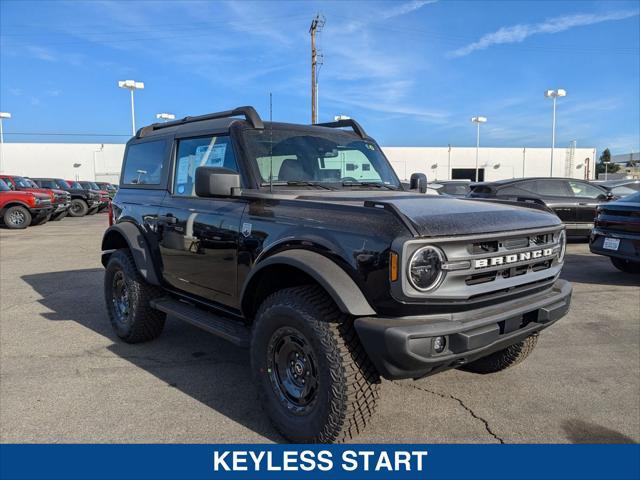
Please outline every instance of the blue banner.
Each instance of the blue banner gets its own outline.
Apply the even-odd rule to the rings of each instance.
[[[640,479],[640,445],[337,445],[98,445],[0,445],[0,476],[1,480],[22,479],[217,479],[416,479]]]

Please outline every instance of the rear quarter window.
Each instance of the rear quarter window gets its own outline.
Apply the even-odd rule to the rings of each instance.
[[[124,167],[122,179],[122,184],[127,185],[142,186],[146,185],[155,186],[160,185],[162,180],[166,159],[166,140],[153,141],[129,145],[124,162]]]

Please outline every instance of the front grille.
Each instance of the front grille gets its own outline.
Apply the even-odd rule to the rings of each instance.
[[[558,277],[562,265],[558,261],[561,227],[467,237],[455,237],[413,240],[404,245],[403,257],[408,259],[414,250],[425,244],[436,245],[444,252],[446,259],[445,263],[446,273],[439,287],[427,294],[411,291],[410,285],[406,289],[408,282],[403,285],[403,290],[411,300],[438,303],[456,303],[504,295],[517,290],[524,286],[547,282]]]

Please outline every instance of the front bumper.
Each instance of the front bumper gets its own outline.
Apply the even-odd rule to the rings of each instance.
[[[636,262],[640,262],[640,234],[611,232],[597,228],[595,228],[591,233],[589,244],[591,253],[607,256],[619,258]],[[604,249],[604,241],[606,237],[619,239],[618,247],[616,250]]]
[[[53,213],[56,214],[60,213],[69,209],[70,205],[69,201],[64,203],[60,203],[55,205],[55,209]]]
[[[381,375],[388,379],[417,378],[460,366],[512,345],[549,326],[566,314],[569,308],[572,290],[571,284],[563,280],[557,280],[551,289],[538,294],[488,307],[457,313],[395,318],[363,317],[355,319],[355,327],[363,347]],[[445,337],[446,345],[443,352],[436,353],[433,348],[433,339],[439,336]]]
[[[39,207],[31,208],[30,211],[32,218],[33,221],[39,220],[45,217],[53,212],[53,207],[49,206],[45,207]]]

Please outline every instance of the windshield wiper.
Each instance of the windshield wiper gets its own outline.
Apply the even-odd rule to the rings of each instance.
[[[372,186],[380,188],[385,188],[391,190],[397,190],[397,188],[387,184],[380,182],[362,181],[352,180],[347,181],[343,181],[342,184],[344,186]]]
[[[281,186],[285,185],[290,186],[309,186],[318,187],[327,190],[334,190],[334,188],[324,185],[319,182],[308,181],[298,180],[291,180],[287,181],[276,181],[271,184],[277,186]],[[269,182],[264,182],[260,185],[265,186],[270,186]]]

